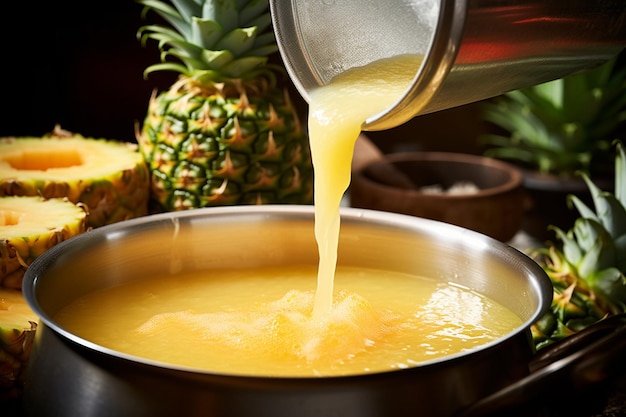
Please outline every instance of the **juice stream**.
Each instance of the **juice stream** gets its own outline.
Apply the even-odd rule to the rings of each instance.
[[[315,234],[319,252],[319,265],[313,315],[314,319],[327,314],[332,307],[334,277],[337,260],[338,240],[340,228],[340,205],[342,198],[350,183],[352,159],[355,144],[364,122],[392,105],[402,97],[414,77],[423,57],[416,55],[403,55],[376,61],[365,66],[353,68],[333,78],[329,84],[311,92],[308,127],[314,172]]]

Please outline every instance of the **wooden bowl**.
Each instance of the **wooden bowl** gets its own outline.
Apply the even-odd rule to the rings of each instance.
[[[453,224],[485,234],[501,241],[508,241],[521,229],[524,212],[523,176],[520,170],[510,164],[490,158],[467,154],[440,152],[408,152],[383,155],[364,164],[354,170],[350,191],[351,206],[412,215]]]

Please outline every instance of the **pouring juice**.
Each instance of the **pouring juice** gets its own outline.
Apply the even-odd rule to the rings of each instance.
[[[349,184],[353,149],[364,121],[398,101],[413,77],[422,57],[405,55],[348,71],[310,95],[309,133],[315,174],[315,231],[319,252],[319,265],[315,268],[310,266],[202,272],[162,277],[129,283],[85,296],[61,311],[56,318],[64,327],[78,335],[107,347],[149,359],[213,372],[269,376],[308,376],[349,375],[411,367],[430,359],[477,347],[507,334],[521,324],[521,320],[509,310],[477,293],[442,281],[395,272],[337,267],[337,257],[341,200]]]

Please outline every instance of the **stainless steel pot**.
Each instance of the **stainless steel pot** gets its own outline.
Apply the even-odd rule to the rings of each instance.
[[[334,76],[351,68],[400,54],[423,54],[425,58],[405,96],[386,111],[366,121],[363,130],[382,130],[397,126],[416,116],[492,97],[508,91],[555,79],[606,61],[623,49],[626,44],[626,2],[620,0],[270,0],[273,24],[281,54],[287,70],[297,89],[307,101],[311,90],[328,83]]]
[[[534,353],[527,328],[551,305],[552,287],[547,277],[537,264],[513,248],[486,236],[451,225],[404,215],[349,208],[343,209],[339,256],[339,264],[410,272],[457,283],[484,294],[505,305],[522,318],[524,324],[505,337],[478,349],[433,361],[412,369],[346,377],[292,378],[246,377],[214,374],[173,366],[166,366],[101,347],[65,330],[54,319],[55,313],[82,294],[138,278],[225,267],[317,263],[317,250],[313,233],[313,208],[309,206],[240,206],[153,215],[98,228],[53,247],[29,267],[22,286],[27,301],[40,318],[27,377],[24,400],[27,416],[69,416],[151,416],[247,416],[356,417],[379,416],[449,416],[529,375],[528,364]]]

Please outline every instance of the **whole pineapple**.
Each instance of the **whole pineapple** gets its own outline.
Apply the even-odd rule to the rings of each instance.
[[[152,39],[158,41],[163,62],[147,67],[146,72],[169,70],[180,73],[178,80],[168,90],[152,96],[147,115],[137,137],[140,149],[150,167],[152,178],[152,196],[165,210],[181,210],[208,206],[242,204],[293,203],[312,203],[312,169],[307,137],[301,127],[301,122],[285,89],[279,87],[277,81],[279,67],[268,64],[268,56],[277,50],[267,0],[174,0],[170,3],[158,0],[138,0],[145,8],[156,12],[172,26],[148,25],[140,28],[138,33],[142,40]]]
[[[622,143],[617,143],[617,155],[615,161],[615,192],[611,193],[598,188],[587,175],[582,174],[592,195],[595,210],[591,209],[575,196],[570,196],[570,200],[580,214],[573,227],[566,232],[554,226],[559,245],[553,245],[538,251],[540,262],[551,279],[554,289],[554,296],[550,311],[531,327],[534,340],[538,349],[571,335],[608,316],[626,312],[626,155]]]

